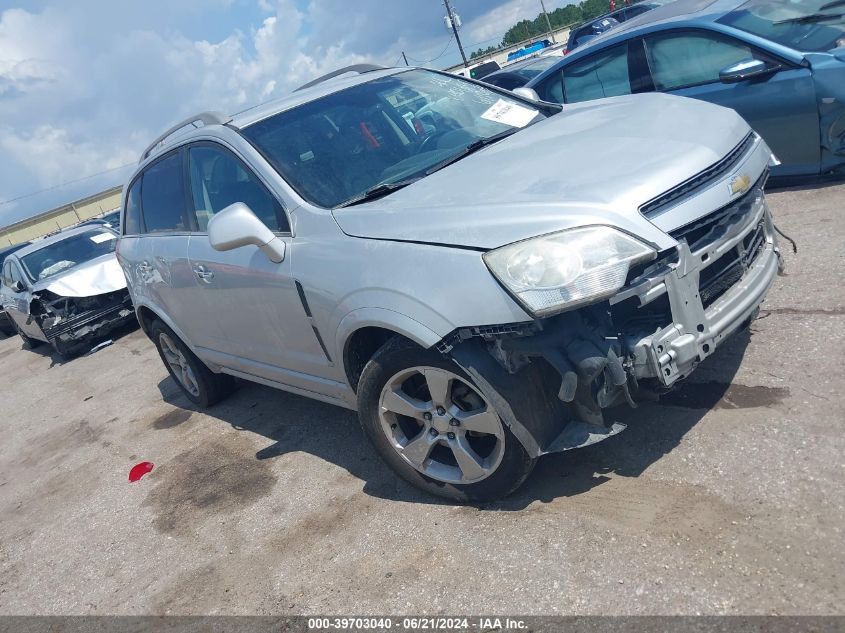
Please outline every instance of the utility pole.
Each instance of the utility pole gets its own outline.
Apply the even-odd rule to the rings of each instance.
[[[555,36],[551,26],[549,17],[544,4],[544,0],[540,0],[542,11],[545,17],[545,20],[547,24],[548,31],[553,43],[557,43],[556,42]]]
[[[463,62],[465,68],[469,66],[458,32],[458,20],[456,20],[456,16],[449,4],[449,0],[443,0],[447,11],[447,25],[451,25],[456,41],[460,51]]]

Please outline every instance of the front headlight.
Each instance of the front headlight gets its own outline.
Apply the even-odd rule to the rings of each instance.
[[[539,237],[508,245],[484,254],[483,259],[494,276],[535,316],[545,316],[612,296],[624,285],[631,264],[655,258],[656,252],[645,244],[613,228],[602,226],[595,226],[569,230]]]

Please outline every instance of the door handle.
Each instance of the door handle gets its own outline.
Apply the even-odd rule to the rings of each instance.
[[[193,269],[197,277],[208,283],[214,276],[214,272],[206,268],[202,265],[198,265]]]

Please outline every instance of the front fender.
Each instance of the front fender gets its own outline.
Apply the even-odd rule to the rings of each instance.
[[[425,325],[406,315],[396,311],[384,308],[368,307],[362,307],[350,312],[340,321],[335,334],[335,349],[342,354],[346,343],[356,330],[366,327],[378,327],[389,330],[406,337],[424,348],[430,348],[443,338]]]

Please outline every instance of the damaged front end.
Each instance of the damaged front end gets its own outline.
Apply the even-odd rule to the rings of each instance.
[[[35,322],[43,333],[45,340],[49,342],[59,354],[65,354],[97,337],[103,336],[113,329],[134,319],[134,312],[128,290],[124,289],[97,295],[80,297],[62,296],[48,290],[34,293],[30,302],[29,313],[29,322]]]
[[[441,341],[437,349],[453,358],[475,381],[532,457],[577,448],[601,441],[625,429],[625,425],[609,420],[605,410],[625,404],[635,408],[640,401],[651,401],[683,379],[732,334],[752,321],[781,267],[772,221],[763,195],[764,176],[748,192],[722,208],[670,233],[678,246],[658,254],[657,259],[632,267],[622,290],[606,300],[548,318],[508,325],[460,328]]]

